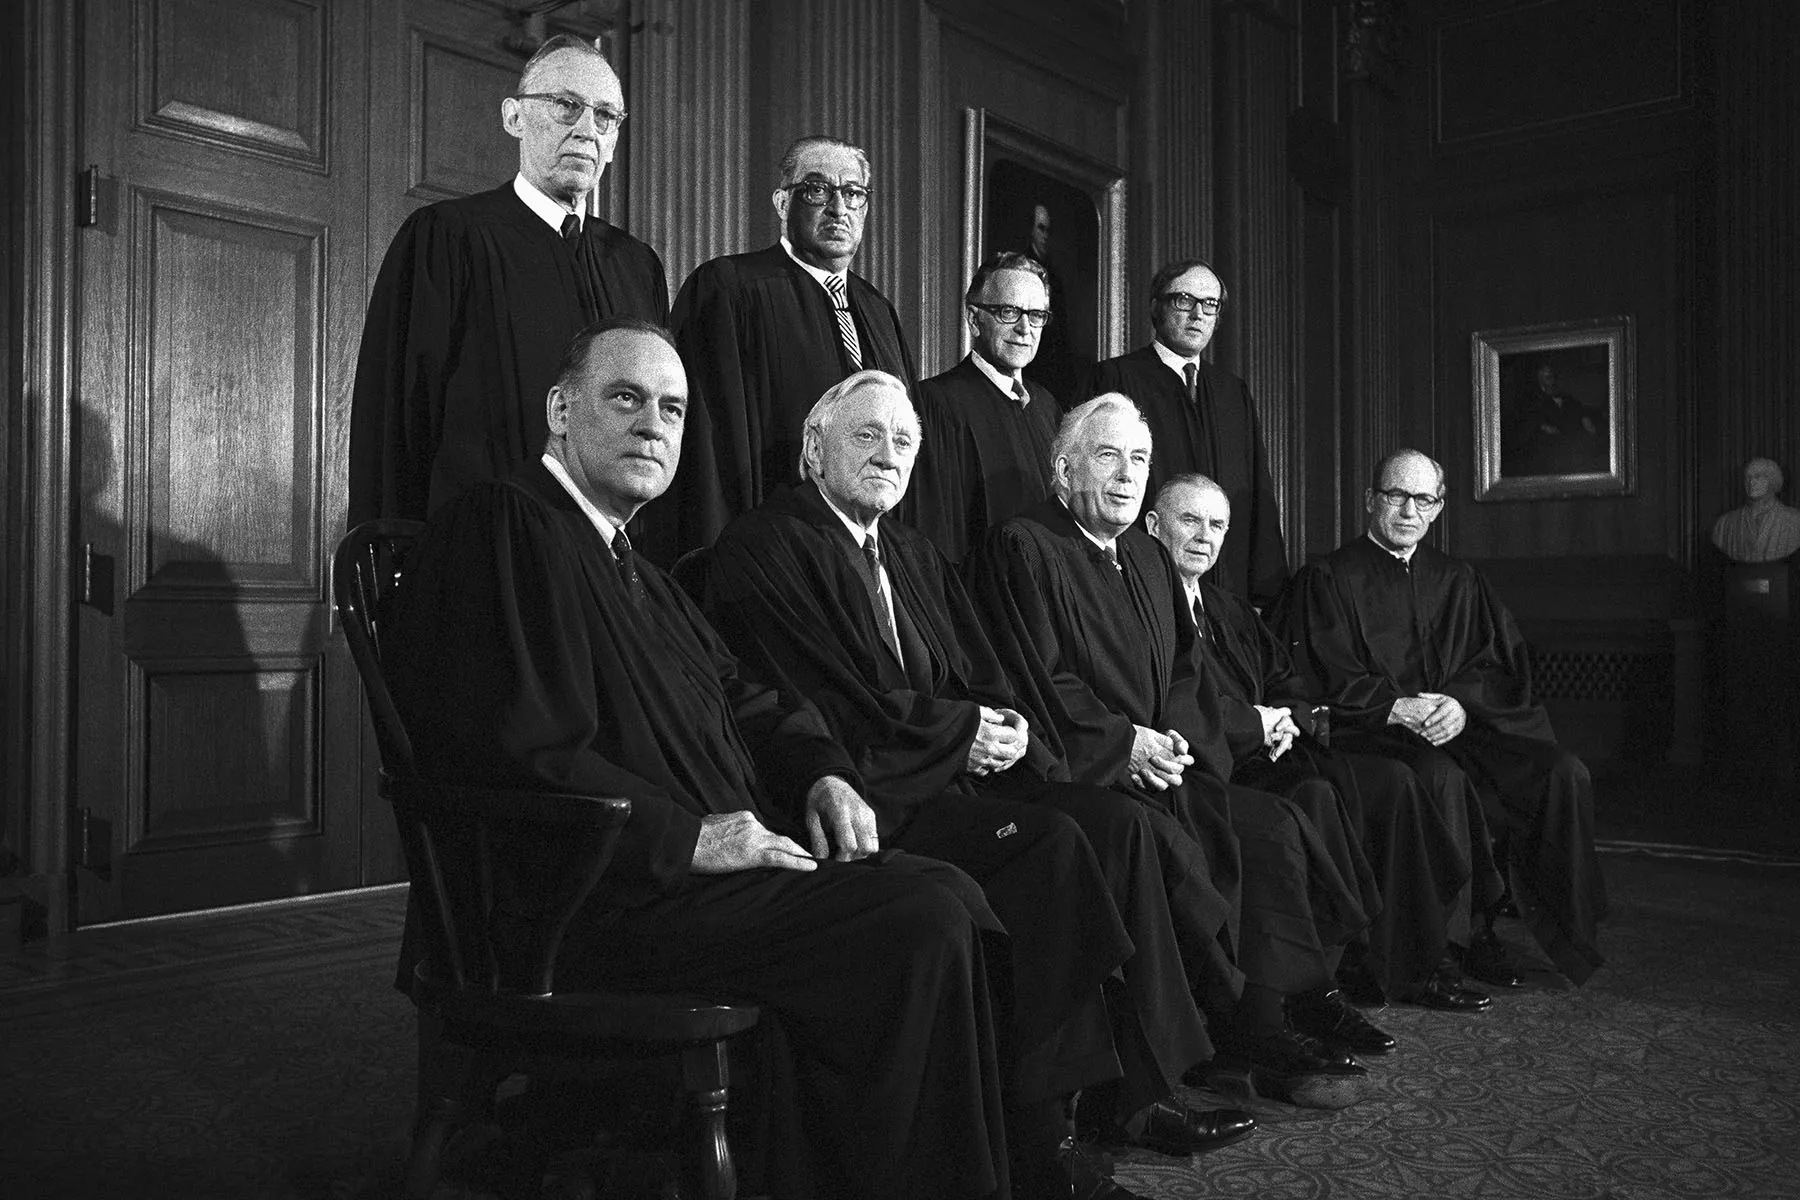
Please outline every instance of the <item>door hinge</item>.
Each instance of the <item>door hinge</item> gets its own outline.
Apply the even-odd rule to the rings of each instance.
[[[110,881],[112,873],[112,833],[110,820],[95,815],[90,808],[84,806],[74,809],[74,827],[72,839],[76,866],[85,868],[104,880]]]
[[[79,228],[100,227],[105,217],[110,225],[110,213],[105,210],[110,195],[109,182],[98,165],[90,165],[80,173],[76,199],[76,223]]]
[[[115,585],[114,560],[112,556],[97,552],[90,541],[83,546],[80,592],[80,602],[109,616],[113,614]]]

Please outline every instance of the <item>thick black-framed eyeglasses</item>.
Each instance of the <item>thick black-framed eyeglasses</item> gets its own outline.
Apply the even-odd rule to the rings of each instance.
[[[1222,299],[1218,297],[1198,297],[1185,292],[1172,292],[1163,294],[1161,299],[1177,311],[1188,312],[1198,308],[1204,315],[1213,316],[1218,314],[1222,306]]]
[[[596,132],[603,137],[618,129],[627,118],[628,113],[596,104],[590,104],[576,97],[561,93],[519,93],[511,97],[516,100],[541,100],[549,105],[552,118],[561,125],[570,126],[578,124],[584,112],[592,110]]]
[[[1012,305],[998,305],[970,302],[969,306],[988,314],[1004,325],[1015,325],[1022,315],[1032,328],[1042,328],[1050,322],[1053,314],[1049,309],[1030,309]]]
[[[863,185],[852,183],[833,185],[812,179],[786,185],[782,188],[810,207],[822,208],[827,205],[833,192],[841,198],[845,208],[853,211],[863,209],[869,201],[870,190]]]
[[[1374,494],[1396,510],[1402,508],[1408,500],[1412,501],[1419,513],[1428,514],[1437,510],[1444,502],[1443,497],[1424,493],[1412,493],[1399,489],[1377,489]]]

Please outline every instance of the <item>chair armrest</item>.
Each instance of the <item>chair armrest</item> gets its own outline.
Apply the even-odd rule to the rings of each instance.
[[[622,827],[630,817],[631,801],[623,798],[473,785],[459,785],[392,775],[384,770],[380,777],[381,794],[395,804],[509,824],[540,824],[574,830],[602,831]]]

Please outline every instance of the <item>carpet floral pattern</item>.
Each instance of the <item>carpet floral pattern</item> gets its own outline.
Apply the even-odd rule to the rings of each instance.
[[[1800,1021],[1792,1007],[1800,988],[1800,865],[1742,864],[1611,854],[1604,861],[1614,908],[1602,940],[1610,963],[1584,990],[1568,990],[1545,971],[1483,1015],[1460,1017],[1401,1006],[1370,1015],[1402,1041],[1397,1053],[1372,1061],[1369,1097],[1335,1114],[1262,1106],[1262,1128],[1251,1139],[1189,1163],[1140,1153],[1119,1160],[1117,1179],[1147,1196],[1296,1198],[1461,1197],[1638,1199],[1800,1197]],[[20,1200],[66,1197],[372,1197],[392,1194],[411,1109],[411,1008],[388,984],[402,901],[386,892],[227,921],[226,953],[189,964],[158,959],[155,938],[83,935],[72,950],[31,949],[0,961],[0,1194]],[[1521,958],[1532,959],[1516,925],[1501,930]],[[480,1194],[447,1184],[443,1198]]]

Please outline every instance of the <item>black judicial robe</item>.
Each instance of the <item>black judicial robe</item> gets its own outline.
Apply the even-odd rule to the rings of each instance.
[[[1249,604],[1202,580],[1198,586],[1205,629],[1201,645],[1213,666],[1237,767],[1232,778],[1246,785],[1283,793],[1312,776],[1329,779],[1349,808],[1382,897],[1382,907],[1369,931],[1369,966],[1386,990],[1425,979],[1440,961],[1450,941],[1467,938],[1467,884],[1470,879],[1470,813],[1480,819],[1479,802],[1461,771],[1451,772],[1436,791],[1428,791],[1410,768],[1387,757],[1338,751],[1321,741],[1305,686],[1284,649]],[[1303,734],[1279,760],[1271,762],[1263,752],[1263,730],[1257,705],[1287,709]],[[1484,847],[1483,860],[1491,876],[1493,867]]]
[[[1120,568],[1112,567],[1059,500],[1051,499],[1001,523],[967,562],[969,588],[1023,711],[1079,781],[1115,787],[1176,815],[1210,855],[1216,884],[1240,905],[1236,934],[1240,966],[1251,981],[1286,993],[1326,982],[1325,950],[1345,944],[1370,922],[1360,893],[1371,890],[1337,866],[1348,854],[1347,815],[1335,804],[1329,836],[1283,797],[1227,783],[1234,765],[1216,692],[1203,678],[1190,622],[1178,617],[1182,596],[1175,570],[1161,544],[1138,528],[1126,530],[1115,542]],[[1129,763],[1136,725],[1181,732],[1196,760],[1179,787],[1159,792],[1131,784]]]
[[[1297,574],[1270,616],[1270,625],[1287,644],[1313,692],[1331,704],[1335,739],[1340,729],[1407,761],[1427,762],[1440,751],[1464,769],[1491,806],[1489,816],[1505,832],[1517,899],[1532,931],[1562,973],[1579,985],[1603,962],[1596,945],[1597,924],[1606,912],[1605,888],[1593,847],[1592,782],[1580,760],[1558,748],[1548,714],[1533,696],[1528,649],[1510,614],[1475,567],[1421,543],[1404,565],[1365,534]],[[1387,721],[1394,700],[1428,691],[1449,695],[1461,704],[1469,717],[1464,732],[1434,751],[1421,737]]]
[[[425,206],[407,218],[388,249],[370,299],[357,364],[351,415],[349,526],[374,517],[421,518],[474,482],[503,477],[540,454],[546,435],[545,399],[564,349],[575,333],[605,316],[632,315],[667,324],[669,289],[656,251],[622,230],[590,216],[576,252],[519,199],[510,182],[490,191]]]
[[[559,958],[559,974],[634,990],[691,991],[761,1004],[777,1053],[769,1162],[775,1195],[985,1196],[1004,1183],[997,1060],[980,942],[960,899],[902,863],[821,863],[814,873],[767,869],[701,876],[688,870],[702,817],[749,808],[784,826],[769,806],[796,807],[812,782],[826,773],[857,780],[848,756],[827,733],[816,710],[747,680],[696,608],[663,573],[644,563],[641,604],[634,603],[605,544],[557,481],[536,461],[505,481],[478,484],[436,513],[411,563],[384,640],[383,663],[423,772],[446,779],[626,796],[634,809],[593,908],[580,916]]]
[[[860,547],[811,481],[780,491],[728,526],[710,551],[704,608],[751,675],[816,704],[836,737],[852,752],[885,845],[914,850],[959,864],[980,879],[1011,934],[1019,992],[1043,991],[1037,1006],[1068,1009],[1118,966],[1145,1035],[1120,1038],[1125,1113],[1166,1097],[1188,1067],[1212,1054],[1187,984],[1168,909],[1183,904],[1188,925],[1215,939],[1229,909],[1203,877],[1167,889],[1153,841],[1130,800],[1109,791],[1068,786],[1066,768],[1034,737],[1024,758],[1007,771],[981,779],[966,773],[966,755],[980,723],[980,706],[1013,707],[1011,689],[960,585],[941,554],[919,534],[888,516],[876,526],[907,666],[890,649],[864,578]],[[1032,856],[984,872],[995,830],[1014,823],[1023,835],[1050,810],[1066,813],[1093,836],[1098,868],[1072,862],[1051,870]],[[964,831],[958,812],[993,813],[986,826]],[[1196,849],[1187,863],[1204,869]]]
[[[996,386],[968,356],[955,367],[920,383],[915,399],[923,437],[910,488],[895,515],[931,539],[952,563],[960,563],[995,524],[1050,497],[1050,452],[1062,411],[1045,387],[1026,379],[1031,403],[1023,406]]]
[[[1288,577],[1286,553],[1274,489],[1255,405],[1245,383],[1233,373],[1201,360],[1196,383],[1196,403],[1188,403],[1183,380],[1164,364],[1152,345],[1097,364],[1081,394],[1085,398],[1116,391],[1131,397],[1144,413],[1153,437],[1152,463],[1146,496],[1150,500],[1165,481],[1179,474],[1199,471],[1222,487],[1231,503],[1231,526],[1211,576],[1222,589],[1261,605],[1273,600]]]
[[[672,320],[692,388],[680,472],[668,495],[649,510],[641,543],[650,556],[666,565],[687,550],[709,545],[733,517],[752,510],[777,487],[797,481],[805,415],[828,388],[853,373],[828,294],[778,243],[764,250],[718,258],[700,265],[687,279],[676,298]],[[857,327],[863,368],[885,370],[901,379],[911,395],[917,388],[916,368],[893,305],[860,276],[847,272],[847,300]]]

